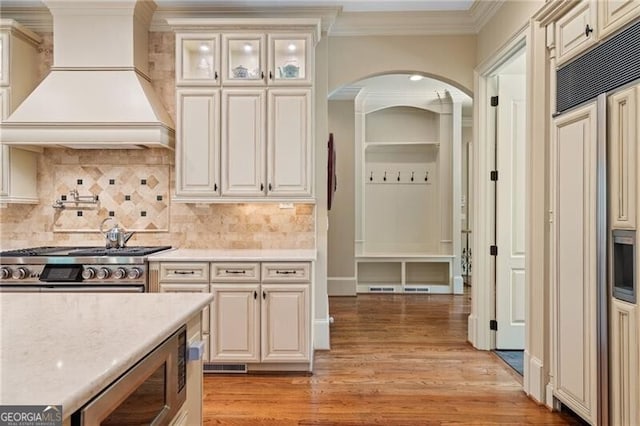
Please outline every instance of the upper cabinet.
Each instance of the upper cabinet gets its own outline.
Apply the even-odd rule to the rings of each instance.
[[[216,34],[199,33],[195,34],[178,34],[176,38],[176,85],[218,85],[220,81],[220,56],[219,36]]]
[[[600,0],[598,3],[598,22],[601,39],[623,27],[629,22],[640,15],[640,0]]]
[[[312,85],[311,58],[311,49],[312,43],[310,34],[269,33],[271,34],[226,34],[222,35],[224,52],[223,81],[225,85],[255,86],[274,85]]]
[[[38,46],[41,41],[40,37],[13,20],[0,19],[0,125],[26,97],[33,90],[38,80]],[[38,203],[37,184],[37,171],[38,153],[41,149],[36,148],[32,150],[0,144],[0,203]]]
[[[176,29],[177,126],[176,131],[176,201],[191,202],[236,202],[270,200],[313,201],[313,121],[314,49],[319,37],[319,21],[306,19],[244,20],[222,19],[169,19],[168,23]]]
[[[556,25],[557,57],[557,63],[559,65],[571,59],[583,51],[597,42],[596,9],[593,4],[592,0],[582,0],[578,5],[557,21]]]
[[[640,0],[581,0],[555,21],[555,43],[557,50],[557,65],[560,66],[571,60],[628,25],[640,16]],[[562,10],[567,10],[563,5]]]

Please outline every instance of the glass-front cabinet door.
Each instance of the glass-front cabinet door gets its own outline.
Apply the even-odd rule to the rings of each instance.
[[[229,85],[235,84],[242,85],[263,85],[265,81],[266,64],[265,57],[265,36],[258,34],[254,35],[240,34],[229,34],[222,36],[224,53],[223,51],[223,83]]]
[[[311,84],[311,63],[309,51],[312,45],[310,36],[303,34],[269,34],[269,83],[280,85],[296,85],[300,84],[304,85]]]
[[[214,34],[194,33],[192,34],[177,34],[176,39],[176,67],[177,85],[218,85],[220,81],[220,70],[219,37]]]

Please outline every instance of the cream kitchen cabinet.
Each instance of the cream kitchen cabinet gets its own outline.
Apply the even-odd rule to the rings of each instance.
[[[5,120],[33,89],[38,81],[37,68],[38,55],[37,48],[41,41],[39,36],[19,24],[15,20],[0,19],[0,120]],[[9,146],[0,143],[0,203],[29,203],[34,204],[39,202],[37,190],[37,170],[38,154],[42,149],[27,149]]]
[[[212,281],[211,290],[214,295],[214,312],[212,324],[213,334],[210,362],[271,363],[293,363],[308,362],[310,358],[310,301],[309,264],[305,262],[299,263],[286,262],[276,264],[262,263],[262,271],[271,271],[259,281],[258,264],[212,264],[212,270],[227,271],[223,273],[212,273]]]
[[[162,293],[171,292],[176,293],[193,292],[207,293],[210,291],[209,282],[209,266],[207,262],[165,262],[161,263],[151,262],[149,266],[150,276],[149,281],[149,291]],[[215,301],[203,309],[201,317],[202,329],[202,339],[204,343],[204,352],[203,361],[205,362],[209,360],[210,338],[211,310]]]
[[[595,424],[598,418],[597,361],[597,266],[596,257],[597,235],[596,220],[597,178],[596,174],[597,142],[597,104],[593,102],[555,118],[551,148],[553,213],[552,236],[552,299],[553,325],[552,377],[555,397],[591,424]]]
[[[249,86],[278,85],[312,85],[312,74],[313,58],[311,46],[313,45],[310,34],[273,33],[269,34],[243,34],[233,33],[222,35],[223,53],[223,84],[228,86],[232,85]]]
[[[581,0],[578,4],[565,15],[558,20],[555,25],[555,31],[557,51],[557,65],[560,65],[572,59],[590,47],[596,44],[598,40],[596,16],[596,5],[595,0]]]
[[[220,64],[221,60],[219,35],[208,33],[177,33],[176,38],[176,86],[211,86],[220,84]]]
[[[217,198],[220,194],[220,93],[219,89],[201,88],[178,88],[177,93],[177,115],[178,119],[176,143],[176,189],[175,200],[180,201],[196,201],[200,202]]]
[[[276,89],[234,89],[222,90],[222,196],[241,197],[281,197],[290,198],[311,196],[311,90],[303,88],[280,88]]]
[[[611,193],[609,198],[610,208],[611,227],[619,229],[636,229],[637,157],[638,123],[640,119],[640,110],[638,106],[638,99],[640,95],[640,85],[611,95],[608,100],[608,138],[610,150],[610,189]]]
[[[611,409],[612,425],[617,426],[640,424],[640,397],[639,340],[638,309],[636,305],[615,299],[613,299],[611,306],[610,339],[611,379]]]
[[[176,201],[191,202],[235,202],[277,200],[311,200],[313,195],[313,96],[315,44],[319,38],[319,20],[313,19],[169,19],[168,23],[176,30],[177,137],[176,164]]]
[[[600,38],[603,38],[615,32],[623,27],[634,19],[640,16],[640,0],[598,0],[598,22]]]

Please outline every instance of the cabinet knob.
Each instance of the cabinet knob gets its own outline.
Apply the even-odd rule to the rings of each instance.
[[[217,191],[218,189],[217,183],[214,183],[214,191]]]
[[[272,80],[273,80],[273,75],[272,71],[269,71],[269,79]]]
[[[271,191],[272,191],[272,185],[270,182],[268,185],[268,190]]]
[[[588,23],[585,28],[585,37],[589,37],[589,36],[593,31],[593,27],[592,29]]]
[[[262,292],[263,300],[266,300],[266,292],[264,291]]]
[[[218,80],[218,72],[216,71],[214,71],[214,80]]]
[[[261,79],[264,79],[265,75],[263,71],[261,73]]]
[[[261,183],[260,187],[260,191],[264,191],[264,184]]]
[[[254,290],[254,300],[258,299],[257,298],[257,291]]]

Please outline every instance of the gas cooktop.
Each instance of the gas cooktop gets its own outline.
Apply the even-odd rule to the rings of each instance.
[[[71,256],[76,257],[89,256],[93,257],[100,256],[104,256],[108,257],[115,256],[144,256],[164,250],[170,249],[172,246],[136,246],[120,248],[90,247],[84,247],[39,247],[11,250],[0,252],[0,257],[46,257]]]

